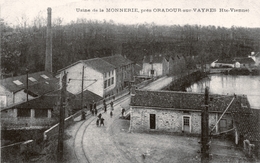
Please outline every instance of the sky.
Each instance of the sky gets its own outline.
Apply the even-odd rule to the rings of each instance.
[[[29,24],[38,16],[45,18],[47,18],[47,8],[52,7],[52,20],[53,20],[59,17],[63,19],[62,24],[70,23],[73,19],[75,21],[79,18],[84,18],[88,20],[98,20],[102,21],[104,20],[108,21],[112,20],[116,23],[125,24],[135,24],[154,23],[158,25],[187,25],[185,24],[195,25],[195,24],[204,26],[211,25],[225,27],[237,26],[242,27],[260,27],[260,0],[173,0],[97,0],[0,0],[1,10],[1,18],[11,26],[16,25],[23,20],[26,20]],[[125,12],[111,12],[118,8],[125,9]]]

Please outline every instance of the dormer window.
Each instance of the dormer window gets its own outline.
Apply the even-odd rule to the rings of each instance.
[[[12,82],[15,83],[17,85],[22,85],[23,83],[18,80],[16,80]]]
[[[44,74],[40,75],[42,77],[45,79],[46,79],[50,78]]]
[[[30,77],[28,79],[33,82],[36,82],[38,80],[34,79],[36,78]]]

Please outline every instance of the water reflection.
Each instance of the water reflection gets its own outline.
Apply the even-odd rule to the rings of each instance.
[[[213,74],[208,77],[209,78],[204,78],[204,79],[194,84],[188,88],[187,89],[188,92],[195,92],[204,93],[205,91],[205,87],[208,86],[211,94],[221,94],[225,95],[228,94],[246,94],[250,103],[251,107],[255,108],[260,109],[260,76],[235,76],[219,74]]]

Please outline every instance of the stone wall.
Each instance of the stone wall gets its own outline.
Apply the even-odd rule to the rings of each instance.
[[[190,132],[187,133],[198,134],[202,133],[201,132],[201,112],[195,111],[187,111],[173,110],[173,108],[168,108],[164,109],[160,108],[154,108],[136,107],[132,106],[130,111],[131,117],[130,124],[131,122],[130,129],[132,131],[143,132],[156,131],[175,132],[179,132],[179,133],[183,132],[183,116],[190,117]],[[218,113],[209,113],[209,127],[213,127],[216,123],[219,117]],[[150,129],[150,114],[155,114],[156,124],[155,129]],[[230,129],[230,125],[232,125],[232,121],[230,116],[226,116],[228,124],[228,125]],[[216,132],[218,129],[218,125],[215,130]]]

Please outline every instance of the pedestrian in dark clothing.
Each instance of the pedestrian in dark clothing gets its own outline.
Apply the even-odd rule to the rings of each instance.
[[[110,102],[111,110],[114,110],[113,105],[113,101]]]
[[[93,103],[93,108],[96,109],[96,104],[93,100],[94,105]]]
[[[105,103],[104,105],[104,112],[108,111],[107,110],[107,107]]]
[[[101,118],[100,121],[101,121],[100,126],[103,124],[104,127],[104,118]]]
[[[98,127],[99,125],[99,119],[97,119],[96,124]]]
[[[82,115],[81,120],[85,120],[86,119],[86,115],[85,111],[82,111]]]
[[[112,110],[110,113],[110,117],[112,118],[113,114]]]
[[[93,105],[91,102],[89,105],[90,113],[92,111]]]
[[[94,114],[94,109],[92,107],[91,112],[93,116]]]
[[[126,109],[122,108],[122,117],[124,117],[125,110]]]
[[[100,120],[102,116],[101,112],[98,116],[98,117]]]
[[[93,114],[97,115],[97,109],[94,109],[94,110],[95,113]]]

